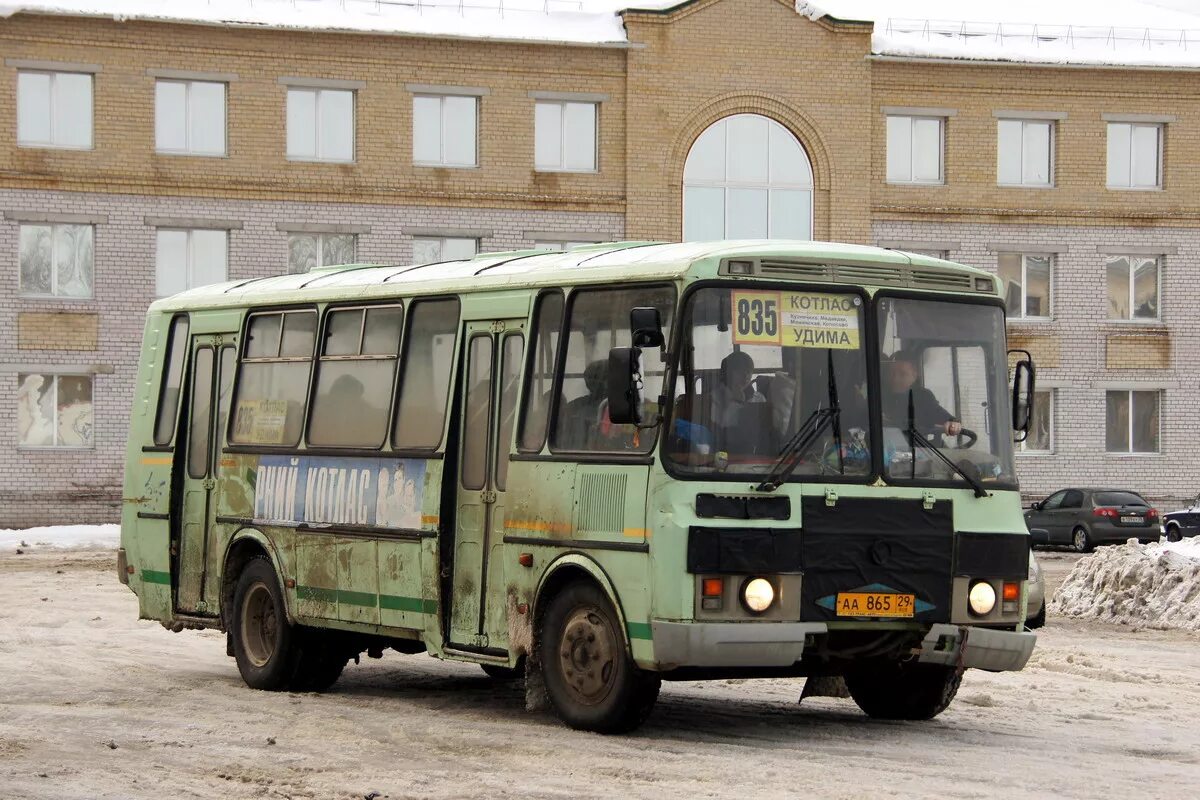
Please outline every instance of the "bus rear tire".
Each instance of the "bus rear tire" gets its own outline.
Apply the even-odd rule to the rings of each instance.
[[[640,726],[649,715],[657,699],[660,683],[658,676],[641,671],[629,656],[618,616],[604,593],[592,583],[579,581],[569,585],[551,599],[544,618],[539,639],[540,661],[548,697],[558,717],[571,728],[608,734],[628,732]]]
[[[298,645],[298,630],[287,621],[285,604],[276,574],[268,560],[259,556],[251,560],[239,575],[234,594],[234,605],[231,624],[233,650],[240,674],[247,685],[259,690],[280,691],[289,689],[296,673],[300,651]]]
[[[863,712],[872,718],[894,720],[928,720],[938,715],[948,707],[958,691],[963,671],[958,667],[912,662],[887,661],[873,663],[847,673],[845,679],[850,695]]]

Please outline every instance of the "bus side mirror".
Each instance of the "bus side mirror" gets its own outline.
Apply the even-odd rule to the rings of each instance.
[[[1023,356],[1015,365],[1012,391],[1012,429],[1021,435],[1016,441],[1025,441],[1028,435],[1032,420],[1035,384],[1035,368],[1031,354],[1024,350],[1012,350],[1008,353]]]
[[[643,412],[642,381],[640,361],[641,351],[640,347],[619,347],[610,349],[608,361],[607,386],[608,404],[608,414],[612,423],[641,425]]]
[[[662,348],[665,342],[659,309],[652,307],[634,307],[630,313],[631,339],[634,348]]]

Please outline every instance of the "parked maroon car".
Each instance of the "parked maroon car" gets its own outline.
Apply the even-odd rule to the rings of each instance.
[[[1085,488],[1071,488],[1056,492],[1043,501],[1037,502],[1024,514],[1029,530],[1040,529],[1035,543],[1070,546],[1078,552],[1088,552],[1097,544],[1122,543],[1131,538],[1144,542],[1158,540],[1162,532],[1161,522],[1158,512],[1139,494],[1130,490]],[[1044,538],[1039,534],[1045,530]]]

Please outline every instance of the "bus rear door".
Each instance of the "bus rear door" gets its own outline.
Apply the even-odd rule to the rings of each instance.
[[[470,321],[465,324],[464,370],[461,391],[459,431],[459,465],[448,638],[452,644],[490,651],[504,651],[507,645],[507,622],[504,592],[504,564],[499,557],[503,544],[508,462],[524,347],[524,320],[501,320],[493,321]]]
[[[175,547],[176,610],[186,613],[206,614],[216,611],[214,589],[209,586],[210,576],[210,533],[216,517],[216,470],[224,424],[229,408],[234,369],[234,348],[220,336],[195,334],[192,338],[192,371],[186,409],[186,436],[182,437],[182,510],[178,541]]]

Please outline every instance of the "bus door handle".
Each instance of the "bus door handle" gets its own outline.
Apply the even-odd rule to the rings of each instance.
[[[207,477],[202,482],[202,486],[205,490],[210,491],[215,488],[216,482],[212,477]]]
[[[480,502],[484,504],[494,504],[497,499],[497,493],[492,490],[484,490],[480,492]]]

